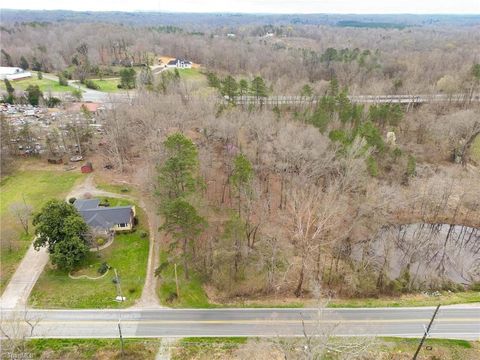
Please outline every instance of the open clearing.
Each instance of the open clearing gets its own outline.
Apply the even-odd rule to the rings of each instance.
[[[99,86],[99,91],[106,92],[115,92],[122,91],[122,89],[120,89],[116,86],[120,83],[118,79],[103,79],[101,80],[93,80],[94,83]]]
[[[141,296],[146,274],[149,246],[148,236],[142,237],[142,233],[148,230],[147,218],[142,209],[136,206],[137,215],[139,222],[134,232],[129,233],[117,234],[112,245],[98,252],[93,252],[89,254],[82,267],[72,274],[75,275],[86,275],[97,278],[100,274],[96,270],[105,262],[112,268],[107,275],[97,280],[83,279],[71,279],[66,272],[47,266],[37,282],[30,297],[29,301],[32,306],[40,308],[111,308],[131,306]],[[114,300],[117,294],[116,286],[112,281],[115,276],[113,268],[117,269],[121,282],[122,295],[127,298],[125,302],[119,303]],[[117,206],[129,204],[127,200],[109,198],[110,206]]]
[[[1,278],[0,287],[1,293],[23,257],[33,237],[33,229],[30,225],[30,234],[26,236],[18,220],[11,214],[10,209],[11,205],[18,202],[23,202],[23,198],[25,198],[26,203],[32,206],[34,211],[39,210],[44,203],[49,200],[55,198],[60,199],[64,197],[77,180],[84,176],[77,172],[29,170],[23,170],[2,178],[0,185],[0,197],[1,253],[0,257],[1,265]]]
[[[38,85],[40,89],[45,95],[49,92],[69,92],[73,90],[71,86],[62,86],[56,81],[51,80],[44,78],[40,80],[38,79],[35,73],[31,78],[14,81],[10,81],[15,90],[25,90],[30,85]],[[0,84],[0,90],[6,90],[3,80]]]

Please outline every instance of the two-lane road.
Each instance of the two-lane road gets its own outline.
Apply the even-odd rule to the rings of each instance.
[[[246,309],[160,309],[142,310],[136,309],[114,310],[29,310],[27,315],[29,319],[38,321],[34,333],[34,337],[58,338],[110,338],[118,336],[118,322],[120,318],[123,336],[131,338],[136,337],[179,337],[210,336],[214,337],[237,336],[257,337],[302,336],[304,327],[309,335],[321,334],[325,333],[340,336],[384,336],[421,337],[434,311],[432,307],[416,308],[331,309]],[[480,339],[480,306],[466,306],[464,307],[445,307],[440,309],[431,332],[431,337],[476,340]],[[2,312],[3,327],[9,322],[14,313],[11,309]]]

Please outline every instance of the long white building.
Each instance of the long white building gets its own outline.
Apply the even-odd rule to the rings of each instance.
[[[0,80],[8,79],[9,80],[17,80],[30,77],[32,76],[31,72],[27,71],[24,70],[18,67],[0,67]]]

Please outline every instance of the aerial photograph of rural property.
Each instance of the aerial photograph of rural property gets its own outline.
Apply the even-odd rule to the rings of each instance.
[[[0,4],[0,360],[480,360],[480,0],[185,0],[180,2],[157,0],[17,0]]]

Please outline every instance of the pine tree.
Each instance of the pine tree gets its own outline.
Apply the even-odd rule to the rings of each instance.
[[[253,96],[257,98],[263,97],[267,97],[268,95],[267,87],[262,77],[258,76],[252,80],[250,89]]]

